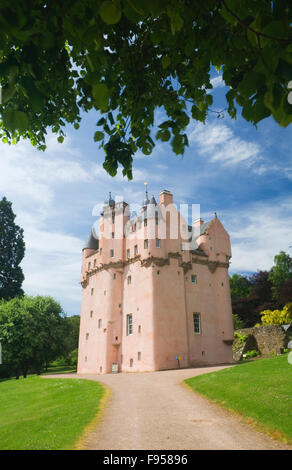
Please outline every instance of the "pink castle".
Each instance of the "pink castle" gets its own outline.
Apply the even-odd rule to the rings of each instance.
[[[189,226],[173,203],[173,196],[167,189],[161,192],[159,205],[153,196],[149,202],[147,190],[141,209],[141,213],[130,219],[128,203],[116,202],[109,195],[101,214],[98,238],[93,230],[83,251],[81,280],[82,290],[82,303],[79,344],[78,373],[110,373],[114,371],[137,372],[198,366],[232,362],[233,323],[228,273],[229,261],[231,257],[230,237],[217,217],[206,223],[199,219]]]

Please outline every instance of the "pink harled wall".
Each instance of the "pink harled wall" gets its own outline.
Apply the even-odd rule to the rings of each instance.
[[[147,214],[147,227],[138,219],[130,222],[126,203],[115,207],[115,218],[113,224],[111,208],[106,209],[100,221],[99,247],[97,251],[84,248],[81,278],[83,288],[79,346],[78,373],[111,373],[113,363],[118,363],[119,371],[130,372],[178,368],[177,356],[181,356],[180,367],[232,362],[233,325],[228,274],[228,266],[231,253],[229,236],[216,216],[212,220],[197,241],[198,245],[203,251],[181,251],[181,237],[172,240],[172,217],[177,213],[172,201],[172,195],[168,192],[161,192],[159,208],[166,219],[165,240],[162,235],[163,230],[161,220],[157,226],[154,215]],[[194,333],[193,313],[200,313],[201,333]],[[127,317],[132,314],[132,334],[127,335]],[[156,247],[156,239],[161,237],[161,247]],[[126,237],[121,233],[126,225]],[[196,275],[196,283],[192,282],[192,275]],[[144,239],[148,239],[148,248],[144,244]],[[197,221],[194,225],[199,226],[203,221]]]

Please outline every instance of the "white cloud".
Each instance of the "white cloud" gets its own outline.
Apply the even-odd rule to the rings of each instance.
[[[221,88],[225,86],[226,86],[224,81],[222,75],[217,76],[219,77],[215,77],[210,80],[211,83],[213,87],[213,89],[217,88]]]
[[[68,191],[72,191],[72,186],[79,183],[89,183],[93,177],[86,169],[77,150],[73,148],[69,138],[61,146],[50,135],[47,142],[48,147],[45,153],[37,151],[27,142],[22,142],[14,146],[0,144],[0,197],[5,196],[13,203],[12,209],[17,216],[16,221],[24,230],[24,238],[26,246],[26,252],[22,265],[25,276],[23,287],[26,293],[31,294],[51,295],[62,302],[64,307],[75,311],[77,298],[80,302],[80,287],[79,283],[80,267],[80,258],[83,241],[60,228],[58,232],[53,224],[58,218],[59,212],[65,210],[60,203],[59,198]]]
[[[235,135],[232,129],[225,124],[214,121],[205,125],[200,123],[196,125],[189,135],[189,141],[198,147],[199,154],[206,156],[211,162],[219,162],[227,166],[236,165],[243,162],[250,164],[261,158],[261,147],[256,143],[247,141],[236,136]]]
[[[274,256],[282,250],[289,253],[289,247],[292,243],[291,226],[292,228],[292,197],[278,200],[263,202],[253,203],[241,210],[224,213],[225,224],[226,228],[229,232],[231,238],[232,254],[231,272],[245,272],[261,270],[269,270],[273,264]]]

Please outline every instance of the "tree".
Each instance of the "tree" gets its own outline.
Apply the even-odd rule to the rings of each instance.
[[[232,118],[236,118],[237,108],[241,108],[243,117],[254,124],[271,115],[283,127],[292,122],[292,107],[288,100],[289,82],[292,76],[292,4],[284,0],[273,1],[235,0],[207,0],[203,2],[188,0],[72,0],[69,9],[66,2],[31,0],[16,2],[2,0],[0,7],[0,82],[3,88],[1,135],[3,142],[17,143],[21,136],[28,139],[41,150],[45,150],[45,136],[49,127],[57,135],[60,142],[64,141],[64,126],[70,122],[78,129],[82,113],[94,109],[102,115],[98,121],[94,139],[105,152],[104,168],[113,176],[120,164],[123,168],[123,174],[132,179],[132,157],[138,149],[149,155],[155,145],[151,131],[154,124],[155,110],[164,108],[168,119],[158,123],[155,136],[159,141],[170,141],[175,154],[182,154],[189,142],[185,130],[191,118],[204,122],[212,103],[210,72],[211,65],[222,71],[223,78],[229,89],[226,94],[227,112]]]
[[[22,284],[24,277],[21,267],[19,265],[24,257],[25,247],[23,239],[23,229],[14,223],[15,215],[12,210],[12,203],[10,202],[4,197],[0,202],[0,299],[9,299],[16,296],[23,295]]]
[[[280,288],[288,281],[292,278],[292,258],[288,254],[281,250],[280,253],[274,257],[274,265],[269,275],[269,279],[272,284],[273,295],[275,299],[278,298]]]
[[[29,370],[33,370],[39,374],[42,366],[47,364],[57,358],[64,351],[64,340],[66,331],[66,327],[63,313],[60,304],[50,297],[44,297],[38,296],[34,297],[26,296],[11,299],[10,301],[0,301],[0,340],[3,350],[3,362],[8,365],[14,372],[17,379],[21,372],[25,378]]]
[[[233,274],[229,279],[230,285],[231,298],[233,299],[237,297],[242,298],[248,297],[249,296],[251,287],[250,288],[250,283],[247,278],[241,275],[237,274]]]

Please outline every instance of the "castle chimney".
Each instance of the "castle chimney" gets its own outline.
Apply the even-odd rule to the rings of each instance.
[[[160,204],[166,206],[173,203],[173,196],[171,192],[167,190],[163,190],[160,194]]]

